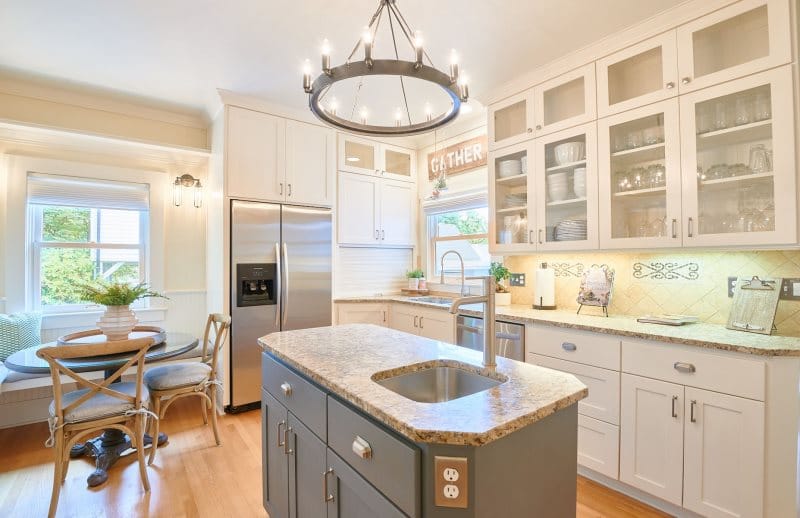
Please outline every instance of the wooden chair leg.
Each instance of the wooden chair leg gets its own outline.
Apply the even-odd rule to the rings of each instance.
[[[55,516],[59,498],[62,483],[62,479],[64,448],[64,438],[60,430],[57,433],[54,449],[55,456],[53,485],[48,515],[49,518],[53,518]]]
[[[152,440],[151,445],[151,449],[148,461],[148,465],[152,465],[155,457],[158,444],[159,426],[161,415],[160,407],[161,403],[160,396],[156,396],[151,399],[152,406],[151,411],[158,417],[153,419],[153,425],[151,433]]]
[[[199,397],[200,400],[204,425],[208,425],[208,401],[203,397]]]
[[[212,426],[217,446],[221,445],[221,442],[218,429],[217,417],[216,402],[216,385],[211,385],[209,396],[211,400],[210,405],[211,416]],[[204,403],[208,402],[203,397]]]
[[[135,437],[138,462],[143,486],[146,492],[150,491],[150,486],[147,471],[145,458],[144,441],[145,415],[140,414],[135,417]],[[157,443],[157,438],[152,442]]]

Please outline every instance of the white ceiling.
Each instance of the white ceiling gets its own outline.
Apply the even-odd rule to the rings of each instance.
[[[303,108],[307,101],[301,87],[301,64],[308,57],[318,67],[320,43],[326,36],[332,44],[334,65],[346,58],[378,4],[376,0],[164,0],[158,1],[60,0],[0,1],[0,67],[7,72],[68,81],[137,97],[175,104],[189,110],[210,110],[218,103],[216,88],[256,96],[294,108]],[[440,69],[446,67],[450,48],[456,48],[462,58],[462,67],[470,77],[472,96],[477,98],[514,77],[677,4],[683,0],[398,0],[397,4],[413,28],[423,31],[426,49]],[[393,113],[400,100],[379,95],[369,102],[385,105],[370,107],[370,111]]]

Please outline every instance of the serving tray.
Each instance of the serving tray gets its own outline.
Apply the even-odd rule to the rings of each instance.
[[[88,345],[108,342],[107,338],[99,328],[90,330],[66,334],[57,339],[58,345]],[[152,326],[136,326],[129,335],[129,339],[134,339],[148,337],[154,338],[154,345],[159,345],[165,341],[166,332],[163,328]]]

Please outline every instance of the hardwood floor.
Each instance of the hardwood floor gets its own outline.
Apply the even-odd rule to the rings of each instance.
[[[261,464],[260,413],[256,411],[235,415],[221,416],[219,422],[223,446],[216,447],[210,426],[203,426],[198,403],[192,400],[177,401],[161,424],[161,430],[169,434],[170,442],[158,451],[155,463],[148,470],[152,491],[148,494],[143,491],[134,455],[129,455],[112,468],[108,483],[90,490],[84,481],[93,469],[93,463],[87,458],[72,460],[58,507],[58,517],[146,518],[150,517],[181,518],[207,517],[266,518],[261,502]],[[34,518],[47,516],[53,473],[53,452],[42,445],[49,434],[45,423],[0,430],[0,516]],[[661,517],[666,515],[584,478],[578,477],[577,517],[582,518]]]

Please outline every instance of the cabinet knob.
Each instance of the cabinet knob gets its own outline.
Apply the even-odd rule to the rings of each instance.
[[[292,389],[291,385],[287,382],[283,382],[280,386],[280,387],[283,392],[284,396],[289,397],[290,397],[292,393]]]
[[[675,87],[675,83],[670,81],[671,82],[667,82],[665,86],[666,86],[666,89],[673,89]]]
[[[534,132],[533,131],[533,129],[531,128],[527,128],[527,132],[530,133]]]
[[[352,444],[352,451],[359,457],[363,459],[370,459],[372,456],[372,449],[370,445],[366,440],[361,437],[357,435],[354,440]]]
[[[690,83],[691,82],[691,78],[689,77],[683,77],[681,80],[681,84],[683,84],[685,85]]]
[[[536,125],[535,128],[536,130],[540,130],[542,129],[542,125]]]

